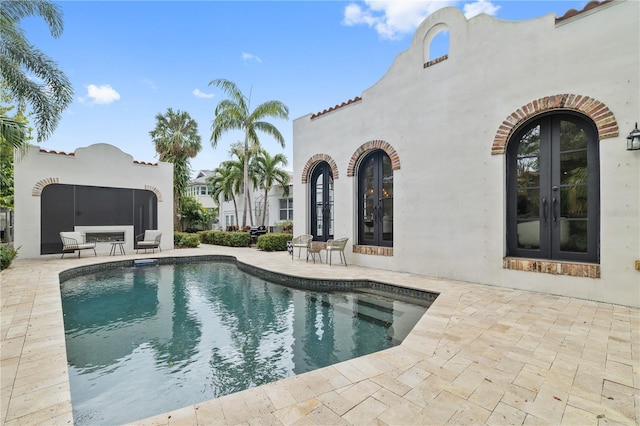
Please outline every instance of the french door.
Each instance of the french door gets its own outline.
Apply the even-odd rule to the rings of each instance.
[[[595,262],[599,261],[599,161],[597,132],[592,122],[578,115],[565,113],[546,115],[525,125],[510,141],[507,150],[507,237],[508,255],[512,256],[574,261]]]
[[[311,179],[311,233],[314,241],[326,241],[334,238],[334,232],[333,228],[334,218],[334,189],[333,176],[329,164],[324,161],[316,166],[312,174]]]
[[[359,169],[358,201],[359,223],[359,244],[379,246],[393,246],[393,172],[390,157],[383,151],[375,151],[364,159]]]

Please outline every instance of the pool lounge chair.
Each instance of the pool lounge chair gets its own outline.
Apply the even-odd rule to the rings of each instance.
[[[304,234],[306,235],[301,235],[293,238],[292,241],[292,248],[294,249],[297,247],[299,250],[299,257],[300,259],[301,249],[303,248],[308,249],[313,238],[313,236],[312,235]],[[293,249],[291,252],[292,258],[293,260]]]
[[[155,254],[156,247],[161,251],[160,245],[162,232],[158,230],[147,230],[142,234],[140,234],[135,237],[136,245],[136,254],[141,249],[145,249],[145,254],[148,249],[152,249]]]
[[[326,245],[327,257],[329,260],[329,265],[331,266],[332,251],[336,251],[340,253],[340,259],[342,264],[343,262],[346,267],[347,265],[346,257],[344,254],[344,250],[346,246],[347,242],[349,238],[342,238],[333,240],[331,239],[327,241]]]
[[[94,256],[98,256],[95,250],[96,242],[86,243],[81,232],[76,232],[64,231],[60,233],[60,237],[63,245],[62,250],[62,254],[61,258],[63,258],[65,254],[74,252],[78,249],[78,257],[80,257],[82,250],[88,249],[92,249],[94,252]]]

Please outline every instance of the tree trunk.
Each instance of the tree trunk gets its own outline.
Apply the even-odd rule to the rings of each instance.
[[[236,227],[238,223],[238,211],[237,204],[236,200],[235,195],[232,194],[232,198],[234,206],[235,213],[235,217]]]
[[[266,215],[267,209],[268,191],[267,187],[266,189],[265,187],[265,195],[263,203],[264,203],[263,209],[262,222],[262,226],[265,226]]]
[[[180,198],[174,195],[174,206],[173,204],[174,210],[174,225],[173,227],[174,231],[180,231],[180,220],[178,216],[179,212],[178,213],[178,208],[180,204]]]
[[[249,183],[248,170],[249,164],[248,141],[248,136],[245,130],[244,153],[243,177],[244,181],[243,183],[244,187],[244,206],[243,211],[242,230],[246,226],[247,210],[249,203]]]
[[[254,218],[252,205],[251,201],[250,194],[248,194],[249,206],[249,213],[250,225],[253,226],[254,226]]]

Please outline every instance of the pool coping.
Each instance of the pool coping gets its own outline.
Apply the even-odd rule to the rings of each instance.
[[[145,259],[155,261],[151,264],[159,265],[184,264],[198,262],[222,262],[234,264],[242,271],[277,284],[296,289],[318,291],[346,291],[367,289],[380,291],[391,296],[398,296],[404,298],[415,298],[433,303],[440,293],[424,290],[405,287],[368,279],[320,279],[286,274],[262,268],[240,261],[236,257],[228,255],[199,255],[197,256],[177,256]],[[136,259],[131,259],[80,266],[59,272],[60,284],[71,278],[91,273],[111,269],[136,267]]]
[[[126,260],[177,256],[226,255],[266,271],[289,275],[297,273],[319,280],[350,276],[440,294],[401,345],[393,348],[146,419],[135,424],[168,424],[178,422],[194,424],[273,423],[277,424],[308,423],[432,423],[443,424],[508,422],[512,419],[558,423],[572,419],[593,419],[599,415],[626,425],[640,422],[640,409],[634,399],[640,392],[640,343],[639,309],[590,301],[353,266],[346,267],[308,264],[281,253],[266,253],[251,249],[232,249],[206,245],[198,249],[177,250],[152,256],[127,255]],[[2,274],[2,423],[9,425],[30,423],[73,423],[72,418],[58,274],[75,267],[105,262],[106,257],[57,260],[52,258],[18,260]]]

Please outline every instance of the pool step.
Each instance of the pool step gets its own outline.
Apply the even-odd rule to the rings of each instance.
[[[156,266],[159,264],[158,263],[157,259],[138,259],[133,261],[133,266],[136,267],[152,266]]]

